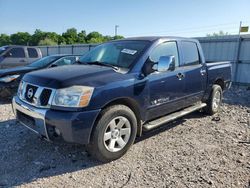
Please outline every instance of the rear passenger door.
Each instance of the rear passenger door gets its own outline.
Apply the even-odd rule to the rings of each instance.
[[[25,51],[23,47],[15,47],[11,48],[8,52],[6,52],[4,59],[1,63],[1,68],[10,68],[20,66],[26,65],[27,63],[27,59],[25,53]]]
[[[198,48],[197,43],[192,41],[181,41],[180,44],[180,48],[182,56],[182,63],[181,65],[183,72],[185,76],[185,83],[184,90],[186,95],[185,106],[188,106],[193,104],[201,100],[204,94],[207,78],[206,72],[206,68],[201,59]]]
[[[35,48],[28,47],[27,49],[28,55],[27,64],[29,64],[37,60],[38,58],[39,60],[39,57],[37,49]]]

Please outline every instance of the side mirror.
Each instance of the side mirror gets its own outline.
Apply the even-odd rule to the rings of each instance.
[[[174,71],[175,69],[175,57],[173,56],[162,56],[159,58],[159,62],[153,66],[153,69],[156,71],[160,72],[164,72],[169,71],[167,70]]]
[[[12,55],[12,53],[10,52],[5,53],[3,56],[6,57],[11,57]]]

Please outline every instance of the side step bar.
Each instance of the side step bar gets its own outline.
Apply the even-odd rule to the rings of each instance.
[[[207,104],[205,103],[200,103],[193,106],[186,108],[182,110],[168,115],[155,120],[149,122],[143,125],[143,128],[146,130],[150,130],[158,127],[164,124],[174,120],[181,117],[198,110],[203,108],[207,106]]]

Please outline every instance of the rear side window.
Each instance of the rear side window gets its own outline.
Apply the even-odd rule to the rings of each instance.
[[[185,42],[181,42],[183,58],[184,65],[188,66],[189,65],[196,65],[200,63],[199,58],[199,54],[198,49],[196,43],[192,42],[187,42],[183,41]]]
[[[175,57],[175,66],[178,67],[179,65],[179,59],[177,46],[176,42],[167,42],[163,43],[155,47],[151,53],[149,57],[150,61],[155,62],[153,63],[157,63],[159,60],[161,56],[169,56],[171,55]]]
[[[8,53],[9,58],[10,57],[17,58],[25,58],[25,53],[23,48],[12,48]]]
[[[27,51],[28,49],[28,54],[30,58],[37,58],[38,56],[37,50],[33,48],[28,48]]]

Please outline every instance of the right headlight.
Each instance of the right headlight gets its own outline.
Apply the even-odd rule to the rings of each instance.
[[[91,99],[94,89],[93,87],[83,86],[73,86],[71,87],[60,89],[57,90],[52,102],[52,105],[56,106],[71,107],[87,107]]]

